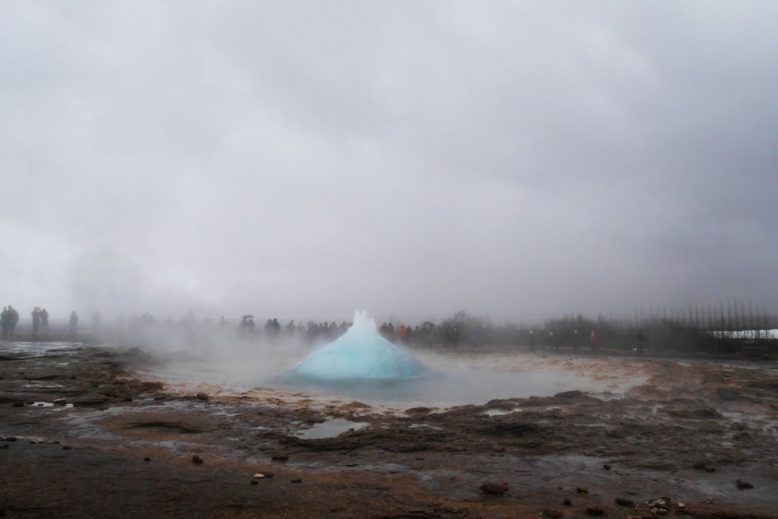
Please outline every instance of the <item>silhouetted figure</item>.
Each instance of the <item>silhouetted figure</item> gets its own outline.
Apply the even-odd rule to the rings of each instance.
[[[2,311],[0,314],[0,329],[1,333],[0,337],[3,339],[6,339],[8,334],[9,318],[8,307],[3,307]]]
[[[44,307],[40,312],[40,317],[41,333],[44,338],[48,337],[49,329],[49,314]]]
[[[576,329],[573,332],[573,348],[576,353],[580,352],[579,351],[580,345],[580,338],[579,331],[580,330]]]
[[[1,319],[2,323],[2,335],[4,339],[14,340],[15,327],[19,319],[19,313],[10,305],[3,311]]]
[[[32,317],[32,340],[37,340],[40,330],[40,324],[41,320],[40,311],[39,307],[35,307],[31,313]]]
[[[644,332],[641,330],[636,331],[636,341],[637,355],[644,355],[644,349],[646,340]]]
[[[78,336],[78,328],[79,318],[75,310],[73,310],[70,315],[69,324],[69,330],[72,342],[76,340]]]
[[[590,335],[590,342],[591,352],[593,353],[597,353],[599,348],[599,340],[597,332],[593,330]]]
[[[530,351],[534,352],[535,350],[535,341],[536,339],[534,330],[530,330],[529,333],[529,339]]]
[[[239,325],[239,334],[245,336],[251,334],[252,336],[255,331],[255,326],[254,317],[248,314],[243,316]]]

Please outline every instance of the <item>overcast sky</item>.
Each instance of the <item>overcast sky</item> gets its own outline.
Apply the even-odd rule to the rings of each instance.
[[[191,309],[204,316],[221,314],[340,319],[363,307],[380,317],[410,319],[444,316],[461,309],[499,319],[533,319],[561,313],[631,313],[636,306],[685,308],[689,302],[714,303],[734,296],[778,312],[778,2],[598,2],[290,1],[42,2],[22,0],[3,3],[0,32],[0,299],[28,313],[34,305],[47,306],[56,317],[71,310],[179,315]]]

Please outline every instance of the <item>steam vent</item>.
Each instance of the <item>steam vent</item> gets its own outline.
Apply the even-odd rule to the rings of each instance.
[[[368,318],[366,312],[355,312],[353,325],[344,335],[314,352],[297,365],[293,372],[296,377],[316,382],[363,381],[382,381],[417,379],[424,371],[423,366],[403,350],[385,339],[378,333],[374,319]]]

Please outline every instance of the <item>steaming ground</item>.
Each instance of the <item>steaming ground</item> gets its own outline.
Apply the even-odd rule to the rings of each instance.
[[[260,388],[265,392],[271,388],[281,395],[293,393],[320,400],[351,398],[375,405],[403,408],[418,406],[443,407],[471,404],[484,404],[493,399],[538,397],[549,396],[565,391],[579,390],[611,398],[620,396],[631,387],[645,381],[647,377],[640,362],[624,362],[616,369],[602,370],[602,360],[587,358],[489,353],[469,354],[428,351],[408,351],[429,370],[419,379],[379,383],[313,384],[303,380],[290,380],[286,375],[316,347],[307,348],[297,344],[248,344],[234,343],[214,350],[157,353],[158,363],[142,370],[142,377],[176,385],[181,391],[203,389],[225,396],[250,393]]]
[[[474,518],[579,517],[605,514],[609,517],[775,518],[778,514],[778,368],[777,364],[666,359],[424,351],[418,358],[439,375],[394,403],[386,398],[397,390],[375,395],[275,385],[276,373],[290,369],[310,350],[298,344],[232,342],[147,343],[143,348],[98,348],[66,343],[0,343],[0,515],[7,517],[193,517]]]

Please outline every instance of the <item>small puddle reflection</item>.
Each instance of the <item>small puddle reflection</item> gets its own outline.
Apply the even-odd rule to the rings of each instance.
[[[309,428],[296,433],[296,436],[302,439],[309,440],[331,438],[336,437],[350,430],[359,430],[367,427],[368,423],[358,422],[354,422],[340,418],[335,418],[316,424]]]
[[[31,404],[31,407],[35,407],[52,408],[56,407],[58,410],[63,409],[73,408],[75,406],[71,403],[63,404],[56,404],[52,402],[36,401]]]

